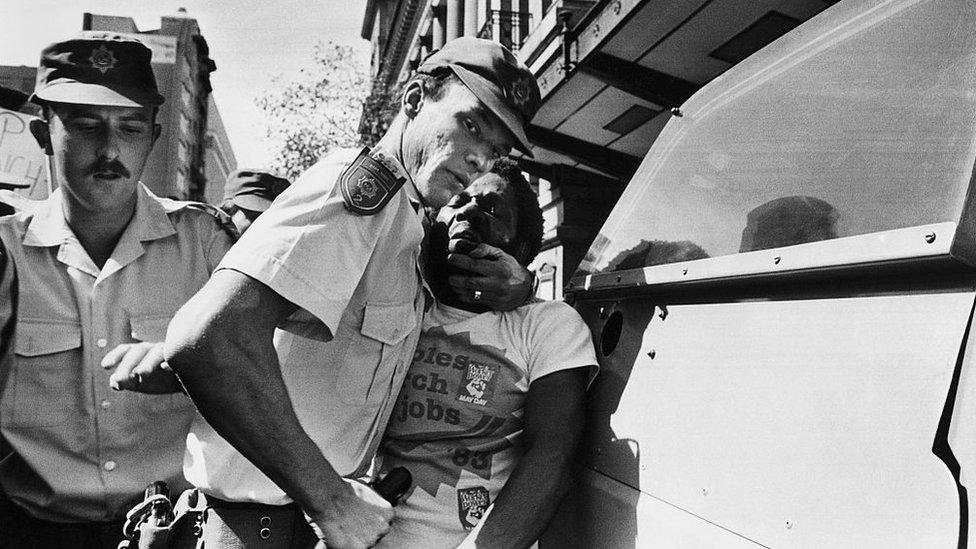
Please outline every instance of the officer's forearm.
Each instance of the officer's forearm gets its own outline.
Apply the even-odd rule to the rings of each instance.
[[[312,517],[329,513],[328,507],[338,494],[352,493],[302,428],[293,408],[281,375],[272,339],[274,325],[294,308],[266,287],[235,272],[218,271],[207,285],[179,311],[170,326],[165,351],[170,367],[178,374],[201,413],[214,429],[294,499]]]

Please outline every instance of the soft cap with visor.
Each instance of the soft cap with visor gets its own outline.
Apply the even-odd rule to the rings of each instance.
[[[417,70],[419,73],[432,74],[438,69],[449,68],[460,80],[489,110],[497,116],[516,139],[516,148],[531,158],[531,146],[524,129],[540,107],[541,95],[535,78],[526,66],[519,61],[511,51],[499,43],[493,41],[471,37],[462,37],[446,43],[442,48],[434,52],[425,59]]]
[[[151,50],[136,39],[115,33],[86,31],[71,39],[52,44],[42,51],[34,93],[29,100],[37,104],[60,103],[128,107],[159,106],[165,99],[159,94],[151,63]]]

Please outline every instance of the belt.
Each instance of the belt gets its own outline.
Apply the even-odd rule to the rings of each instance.
[[[206,511],[203,519],[201,536],[204,547],[223,549],[251,548],[296,549],[312,548],[317,544],[318,538],[307,523],[301,510],[297,504],[273,505],[249,502],[230,502],[206,495]]]

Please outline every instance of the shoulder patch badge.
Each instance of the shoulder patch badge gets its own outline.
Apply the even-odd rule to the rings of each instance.
[[[398,178],[387,168],[367,154],[367,149],[363,149],[349,167],[340,175],[339,184],[346,208],[352,212],[361,215],[373,215],[382,210],[385,206],[399,190],[405,182],[405,178]]]

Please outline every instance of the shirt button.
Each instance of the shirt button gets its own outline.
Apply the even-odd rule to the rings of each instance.
[[[96,343],[97,347],[102,348],[106,347],[108,343],[106,339],[102,338],[101,338],[96,341]]]
[[[113,471],[116,467],[117,465],[115,461],[109,460],[110,461],[106,461],[103,465],[103,468],[107,471]]]
[[[110,408],[111,404],[112,403],[108,400],[104,400],[102,401],[101,401],[100,405],[102,409],[106,409]]]

